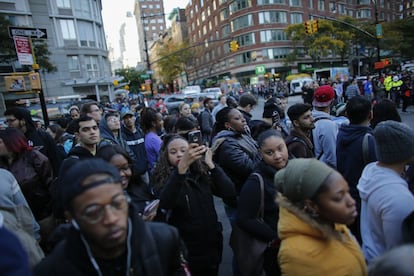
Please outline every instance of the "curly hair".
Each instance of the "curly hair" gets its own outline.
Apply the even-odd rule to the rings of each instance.
[[[145,133],[149,131],[152,127],[153,129],[153,122],[154,124],[157,120],[157,113],[160,113],[155,109],[150,107],[146,107],[142,109],[140,123],[142,128]]]
[[[171,135],[165,135],[162,146],[160,150],[159,160],[156,165],[152,174],[150,183],[152,183],[154,190],[158,193],[161,191],[165,183],[172,173],[174,168],[172,166],[169,162],[168,153],[168,147],[171,142],[180,139],[187,141],[183,136],[175,134]],[[190,171],[193,176],[197,177],[201,175],[208,175],[208,167],[205,162],[199,159],[194,162],[190,165]]]

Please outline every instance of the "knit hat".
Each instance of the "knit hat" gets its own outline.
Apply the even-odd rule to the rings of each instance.
[[[376,153],[377,159],[381,162],[388,164],[392,164],[401,162],[409,159],[414,156],[414,131],[408,126],[403,123],[388,120],[380,123],[376,126],[374,130],[374,134],[376,145]]]
[[[277,190],[290,200],[293,203],[297,203],[303,201],[303,200],[312,198],[327,178],[335,170],[316,159],[305,158],[291,159],[285,168],[277,172],[274,178],[274,184]]]
[[[191,109],[200,108],[200,104],[196,102],[191,105]]]
[[[120,175],[119,170],[105,161],[96,157],[91,159],[82,160],[77,162],[66,171],[63,175],[61,182],[60,189],[60,193],[63,205],[66,209],[68,207],[70,202],[77,196],[81,194],[88,189],[96,187],[104,184],[113,183],[121,183],[121,179]],[[95,174],[107,174],[111,178],[110,180],[94,182],[90,183],[87,185],[83,185],[83,181],[88,177]]]
[[[318,107],[326,107],[330,105],[334,99],[335,95],[334,89],[331,86],[327,85],[323,85],[316,89],[315,94],[314,92],[313,106]]]

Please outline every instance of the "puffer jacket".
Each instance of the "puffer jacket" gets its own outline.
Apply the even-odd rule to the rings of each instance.
[[[218,133],[213,140],[212,150],[215,152],[214,157],[214,161],[221,166],[224,171],[231,179],[235,186],[238,195],[244,183],[255,168],[261,159],[259,152],[257,143],[253,139],[253,138],[245,134],[240,134],[233,131],[223,130]]]
[[[281,243],[278,258],[279,264],[283,275],[305,275],[310,276],[315,275],[351,275],[356,276],[363,275],[367,275],[365,259],[359,246],[355,239],[350,235],[350,231],[345,225],[335,224],[334,228],[319,223],[301,210],[292,204],[284,197],[279,194],[278,199],[280,213],[279,214],[278,230]]]

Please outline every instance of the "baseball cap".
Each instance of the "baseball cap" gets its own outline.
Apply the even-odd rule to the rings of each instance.
[[[334,89],[331,86],[327,85],[323,85],[316,89],[315,94],[314,92],[313,106],[318,107],[326,107],[330,105],[334,99],[335,95]]]

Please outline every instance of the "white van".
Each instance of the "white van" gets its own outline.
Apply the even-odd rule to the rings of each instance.
[[[298,94],[302,93],[302,88],[305,83],[312,83],[313,81],[313,79],[309,78],[299,78],[297,79],[293,79],[290,83],[290,93],[291,95]]]

